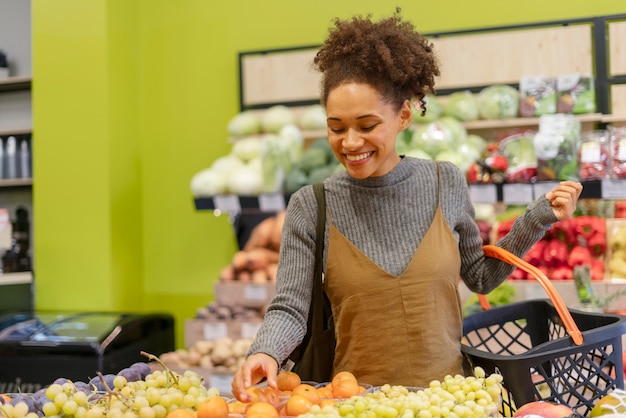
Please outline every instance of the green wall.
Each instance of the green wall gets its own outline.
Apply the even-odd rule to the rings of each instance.
[[[237,52],[321,43],[332,18],[360,14],[389,15],[398,4],[423,32],[431,32],[611,14],[626,13],[626,6],[613,0],[548,2],[535,0],[501,6],[502,1],[434,2],[362,0],[356,1],[319,0],[308,2],[285,0],[222,2],[207,0],[90,0],[32,0],[34,145],[34,235],[36,306],[40,309],[83,310],[168,311],[177,318],[177,346],[183,346],[183,322],[213,298],[212,285],[237,248],[228,218],[195,211],[189,186],[191,176],[228,151],[226,123],[238,110]]]

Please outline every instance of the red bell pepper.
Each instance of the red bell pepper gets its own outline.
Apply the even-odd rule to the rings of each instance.
[[[576,245],[578,242],[576,221],[573,219],[564,219],[554,224],[551,230],[551,235],[553,239],[557,239],[565,243],[570,247]]]
[[[568,264],[572,269],[576,266],[583,265],[591,265],[591,253],[589,249],[584,246],[578,245],[571,249],[567,259]]]
[[[573,276],[573,272],[571,268],[566,266],[561,266],[553,269],[551,273],[551,277],[549,277],[553,280],[572,280]]]
[[[523,259],[533,266],[539,266],[542,262],[542,255],[545,248],[547,244],[547,240],[540,240],[534,244],[528,251],[524,256]]]
[[[586,240],[596,232],[606,232],[606,224],[603,218],[595,216],[579,216],[574,219],[576,226],[576,234]]]
[[[559,240],[554,239],[549,241],[544,250],[542,256],[543,260],[543,264],[550,267],[558,267],[563,265],[567,263],[568,255],[568,251],[567,244]]]
[[[591,268],[590,272],[591,276],[591,279],[596,281],[600,281],[604,279],[605,267],[604,261],[603,260],[598,258],[595,258],[591,260]]]
[[[593,257],[599,257],[603,256],[606,252],[607,245],[605,233],[597,231],[587,239],[586,245],[590,252]]]
[[[527,272],[519,268],[515,268],[514,270],[509,277],[509,279],[516,280],[526,280],[527,276]]]

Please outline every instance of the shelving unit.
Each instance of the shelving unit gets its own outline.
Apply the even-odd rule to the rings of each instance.
[[[30,91],[32,86],[32,77],[18,76],[0,80],[0,106],[4,112],[4,119],[0,119],[0,138],[5,139],[13,135],[17,140],[26,139],[30,144],[29,149],[32,149],[32,99]],[[33,282],[33,272],[11,272],[0,274],[0,310],[27,310],[32,308],[33,304],[32,286]],[[15,212],[18,207],[23,207],[27,209],[31,223],[30,237],[33,237],[32,216],[32,189],[33,182],[32,178],[0,178],[0,207],[7,208],[11,219],[15,217]],[[0,252],[4,255],[4,249]]]

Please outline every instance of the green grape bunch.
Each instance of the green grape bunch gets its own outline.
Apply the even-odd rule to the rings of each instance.
[[[436,380],[431,381],[428,388],[411,388],[399,385],[386,384],[376,388],[372,391],[340,401],[334,406],[322,406],[314,405],[307,414],[303,414],[298,418],[431,418],[448,417],[452,418],[471,417],[477,418],[498,417],[498,411],[500,406],[502,386],[502,376],[498,374],[487,376],[482,368],[476,367],[474,371],[474,376],[448,375],[442,381]]]
[[[204,401],[220,394],[217,388],[206,388],[203,379],[196,372],[188,370],[181,374],[168,370],[156,356],[142,352],[144,356],[161,364],[163,370],[152,370],[145,362],[137,362],[115,374],[99,374],[87,382],[74,382],[65,378],[59,378],[49,385],[32,394],[16,394],[10,401],[0,405],[0,418],[161,418],[165,418],[169,411],[180,408],[194,410]]]

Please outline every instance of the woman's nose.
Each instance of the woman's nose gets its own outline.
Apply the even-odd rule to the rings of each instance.
[[[353,129],[348,129],[342,143],[343,147],[349,150],[359,148],[363,142],[361,137],[357,131]]]

